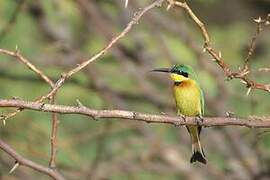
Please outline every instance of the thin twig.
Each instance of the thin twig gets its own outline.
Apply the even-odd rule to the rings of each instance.
[[[54,87],[54,83],[43,71],[39,69],[28,60],[28,59],[21,55],[20,51],[19,50],[17,46],[15,52],[3,49],[0,49],[0,53],[13,57],[14,57],[25,65],[31,70],[35,73],[43,80],[48,84],[49,84],[52,89]],[[52,129],[50,141],[51,141],[51,156],[50,160],[49,165],[51,168],[55,168],[56,167],[55,163],[56,153],[56,143],[57,129],[58,123],[57,116],[54,112],[52,115]],[[5,123],[6,119],[7,119],[14,116],[18,113],[24,110],[22,109],[24,108],[18,108],[17,110],[8,114],[3,116],[3,120]],[[52,99],[51,101],[53,105],[56,97],[52,97]],[[40,102],[40,100],[35,101],[38,102]]]
[[[43,100],[51,98],[62,86],[66,80],[76,73],[80,71],[84,68],[89,64],[95,61],[106,54],[114,45],[130,31],[135,24],[138,24],[138,22],[143,15],[150,10],[155,7],[157,7],[161,6],[161,5],[164,0],[156,0],[151,4],[139,11],[134,13],[134,17],[132,19],[127,25],[123,31],[112,39],[112,41],[110,41],[106,47],[96,54],[89,59],[84,61],[76,67],[73,69],[72,69],[66,73],[62,73],[61,77],[56,83],[53,89],[47,94],[41,97],[40,99],[43,101]]]
[[[50,139],[51,143],[51,151],[49,165],[50,168],[56,168],[56,162],[55,164],[56,159],[57,147],[57,133],[59,121],[57,117],[57,114],[56,113],[52,113],[52,122],[51,135]],[[51,102],[53,104],[55,104],[55,96],[53,96]]]
[[[249,79],[247,76],[249,72],[249,70],[245,68],[243,68],[238,72],[233,72],[230,68],[225,62],[222,56],[221,52],[219,52],[213,49],[210,44],[210,40],[207,29],[206,28],[200,19],[196,16],[192,10],[186,2],[181,2],[173,0],[167,0],[169,4],[169,6],[175,5],[180,7],[186,10],[189,15],[193,20],[200,28],[205,41],[204,46],[204,50],[208,52],[214,59],[214,60],[222,69],[224,73],[228,79],[229,80],[234,79],[232,78],[240,79],[241,82],[245,84],[247,88],[249,88],[248,93],[252,89],[258,89],[263,90],[270,93],[270,84],[266,84],[258,83],[254,81]],[[265,23],[269,21],[269,14],[265,20],[259,19],[261,20],[260,24],[263,23],[266,25],[269,25]],[[257,36],[252,42],[250,50],[251,52],[254,49],[255,43]],[[248,56],[245,61],[246,63],[248,62],[251,55],[248,55]]]
[[[91,58],[85,61],[84,61],[79,65],[73,69],[66,73],[62,74],[60,79],[54,84],[43,72],[38,69],[19,53],[19,52],[16,48],[16,52],[7,51],[2,49],[0,52],[14,57],[21,61],[22,62],[33,71],[36,73],[52,87],[52,89],[48,94],[37,99],[35,102],[40,103],[47,99],[53,99],[57,92],[60,87],[64,84],[65,80],[69,78],[76,73],[80,71],[87,66],[87,65],[96,60],[105,54],[122,38],[132,29],[133,25],[137,24],[140,18],[148,11],[157,6],[160,6],[161,4],[164,0],[156,0],[151,4],[140,11],[136,12],[131,20],[123,31],[118,35],[114,38],[112,40],[105,48]],[[56,139],[57,127],[58,121],[55,114],[53,114],[52,130],[51,137],[51,156],[49,164],[51,168],[55,167],[56,147]],[[15,111],[7,115],[5,115],[3,121],[14,116],[18,113],[22,111],[23,110],[22,106]]]
[[[54,84],[52,80],[47,76],[39,69],[28,60],[28,59],[21,55],[19,49],[18,51],[18,47],[16,47],[16,51],[11,51],[3,49],[0,49],[0,53],[16,58],[17,60],[21,62],[25,65],[31,70],[36,73],[39,77],[51,86],[51,89],[54,85]],[[1,118],[4,122],[8,119],[13,117],[23,110],[24,109],[20,108],[16,110],[15,111],[2,116]],[[35,101],[37,102],[42,102],[42,100],[40,98]]]
[[[256,22],[256,30],[253,37],[252,36],[251,42],[249,46],[249,48],[247,56],[245,59],[244,63],[244,67],[248,68],[248,63],[251,57],[252,56],[256,46],[256,41],[262,30],[263,21],[262,21],[260,17],[256,20],[257,19],[253,20]]]
[[[46,75],[39,69],[23,56],[21,54],[18,48],[19,47],[16,47],[16,51],[12,52],[14,51],[4,50],[6,49],[0,49],[0,53],[3,54],[14,57],[15,58],[21,62],[25,65],[31,70],[37,74],[37,75],[41,77],[41,79],[42,79],[52,87],[54,86],[53,80],[52,82],[49,77]]]
[[[185,9],[191,17],[199,27],[201,29],[205,42],[206,47],[208,45],[209,45],[210,41],[209,34],[208,36],[208,31],[207,31],[205,26],[203,22],[202,24],[202,21],[196,16],[192,10],[188,5],[186,2],[182,2],[184,3],[176,1],[175,0],[174,5],[175,5],[179,6]]]

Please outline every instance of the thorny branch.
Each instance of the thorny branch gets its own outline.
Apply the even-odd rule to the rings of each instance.
[[[35,73],[43,80],[48,84],[49,84],[52,89],[54,85],[54,82],[43,72],[39,69],[23,56],[21,54],[17,47],[16,46],[16,51],[14,52],[3,49],[0,49],[0,54],[3,54],[8,55],[12,57],[14,57],[25,65],[31,70]],[[51,168],[52,167],[55,168],[56,147],[56,140],[57,128],[58,120],[56,114],[53,113],[52,116],[52,131],[50,141],[51,139],[51,156],[49,164]],[[17,113],[22,111],[24,109],[22,108],[18,108],[17,110],[3,117],[2,116],[4,125],[5,125],[7,119],[16,115]],[[52,104],[54,104],[55,98],[54,96],[51,101]],[[38,99],[37,102],[39,102]]]
[[[24,64],[31,70],[37,74],[42,79],[52,87],[54,86],[54,84],[52,80],[39,69],[31,63],[26,58],[22,56],[18,48],[19,47],[16,47],[16,51],[15,52],[6,50],[4,49],[0,49],[0,54],[3,54],[14,57],[18,60]]]
[[[226,117],[204,117],[203,121],[197,121],[196,118],[188,117],[180,119],[180,117],[167,116],[163,115],[149,114],[131,111],[115,110],[96,110],[88,108],[82,105],[74,106],[70,106],[47,104],[41,103],[31,102],[20,100],[0,100],[0,107],[18,107],[26,109],[30,109],[35,111],[48,112],[53,112],[63,114],[79,114],[91,117],[95,120],[102,118],[119,118],[132,120],[143,121],[149,123],[161,123],[172,124],[177,126],[188,125],[198,125],[198,123],[203,126],[227,126],[231,125],[238,126],[244,126],[252,128],[270,128],[270,121],[269,117],[252,117],[248,118]]]
[[[211,47],[210,42],[211,42],[208,33],[205,26],[195,14],[186,2],[180,2],[173,0],[167,0],[169,3],[169,8],[174,5],[182,8],[186,10],[189,15],[200,28],[205,42],[204,46],[204,50],[208,52],[214,59],[214,60],[222,69],[229,81],[230,80],[234,78],[239,79],[240,79],[241,82],[245,84],[248,89],[248,93],[246,94],[249,94],[250,90],[253,89],[258,89],[263,90],[270,93],[270,84],[264,84],[258,83],[252,80],[248,77],[249,71],[248,63],[250,58],[253,53],[255,46],[255,44],[257,37],[262,30],[262,26],[268,26],[270,23],[270,15],[269,13],[265,19],[263,19],[260,17],[254,21],[257,23],[257,31],[255,35],[252,39],[247,58],[245,60],[244,64],[244,68],[239,68],[239,72],[233,72],[228,65],[227,65],[222,57],[221,52],[218,52]]]
[[[42,101],[46,99],[48,99],[52,97],[62,86],[66,80],[76,73],[80,71],[84,68],[89,64],[95,61],[99,58],[106,54],[108,50],[109,50],[122,38],[130,31],[135,24],[137,24],[141,17],[147,12],[152,9],[152,8],[161,6],[161,5],[164,0],[157,0],[153,2],[153,3],[139,11],[135,13],[133,18],[132,19],[127,25],[123,31],[118,35],[113,38],[105,48],[93,56],[89,59],[84,61],[76,67],[67,72],[62,74],[61,77],[56,83],[54,87],[48,94],[41,97]]]
[[[50,141],[51,143],[51,151],[49,165],[50,168],[56,168],[56,162],[55,164],[56,159],[57,147],[57,133],[59,121],[57,117],[57,114],[56,113],[52,113],[52,125]],[[51,104],[55,104],[55,95],[52,97]]]
[[[19,50],[17,46],[15,52],[3,49],[0,49],[0,53],[16,58],[17,60],[21,62],[25,65],[31,70],[37,74],[40,78],[50,85],[51,89],[54,85],[54,84],[52,80],[47,76],[39,69],[23,56],[21,55]],[[24,110],[20,108],[17,110],[6,115],[2,115],[1,117],[1,121],[2,119],[4,125],[6,124],[6,120],[10,118],[15,116],[18,113]],[[35,101],[37,102],[42,102],[40,98]]]
[[[14,168],[12,168],[11,172],[15,170],[15,169],[16,168],[18,168],[18,165],[25,166],[40,172],[49,176],[53,178],[53,179],[60,180],[64,180],[64,178],[61,174],[54,170],[41,165],[29,160],[25,158],[19,154],[11,147],[3,141],[1,139],[0,142],[0,148],[16,160],[14,167]]]
[[[16,58],[24,64],[30,69],[41,77],[44,81],[48,83],[52,89],[48,94],[37,99],[35,102],[40,103],[47,99],[51,99],[52,104],[54,104],[55,98],[55,96],[59,88],[62,86],[66,79],[70,78],[72,75],[78,72],[84,68],[90,63],[96,60],[105,54],[110,49],[122,38],[132,29],[133,25],[137,24],[140,18],[148,11],[153,8],[157,6],[161,6],[161,3],[165,0],[156,0],[151,4],[140,11],[136,12],[131,20],[126,27],[119,35],[112,39],[112,41],[102,50],[91,58],[85,61],[84,61],[75,68],[66,73],[62,74],[60,79],[54,84],[52,80],[48,77],[40,70],[37,68],[21,55],[16,46],[16,52],[7,51],[9,50],[0,49],[0,53],[15,57]],[[49,165],[51,168],[55,168],[56,146],[56,136],[58,124],[58,120],[57,119],[56,114],[53,113],[52,117],[53,121],[52,123],[51,144],[51,155]],[[4,124],[8,118],[10,118],[14,116],[18,113],[22,111],[24,111],[23,110],[22,106],[15,111],[9,114],[2,117],[2,120]],[[39,169],[39,170],[45,172],[43,173],[47,173],[45,169]],[[126,7],[128,3],[128,1],[127,0],[126,3]]]

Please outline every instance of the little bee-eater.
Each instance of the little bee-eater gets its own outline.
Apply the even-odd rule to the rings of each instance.
[[[152,70],[155,72],[162,72],[169,73],[170,77],[173,81],[173,91],[175,99],[177,110],[177,114],[183,116],[189,116],[193,117],[202,118],[204,111],[204,99],[203,92],[198,82],[197,75],[190,66],[182,65],[176,65],[171,68],[161,68]],[[190,125],[186,127],[190,135],[192,143],[192,151],[193,153],[189,163],[192,163],[198,161],[202,163],[206,164],[207,160],[206,160],[204,152],[200,142],[200,134],[202,127],[195,125]]]

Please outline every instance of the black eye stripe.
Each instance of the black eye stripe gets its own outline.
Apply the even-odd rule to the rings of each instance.
[[[188,73],[184,72],[181,74],[185,77],[188,77]]]
[[[176,73],[185,77],[188,77],[188,73],[180,71],[181,72],[178,72]]]
[[[178,70],[174,70],[174,68],[171,72],[171,73],[175,73],[179,75],[181,75],[187,78],[189,75],[187,72],[180,71]]]

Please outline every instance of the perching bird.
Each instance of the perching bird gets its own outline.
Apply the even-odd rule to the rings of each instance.
[[[173,91],[176,103],[177,110],[177,114],[182,116],[182,115],[186,116],[197,117],[201,119],[204,112],[204,97],[203,92],[198,82],[196,74],[190,66],[182,65],[176,65],[171,68],[162,68],[152,70],[155,72],[161,72],[170,73],[170,76],[174,83],[173,87]],[[206,164],[207,160],[206,160],[204,152],[200,142],[200,138],[201,126],[194,125],[186,126],[189,133],[191,137],[192,145],[192,151],[193,153],[189,163],[192,163],[198,161],[202,163]]]

